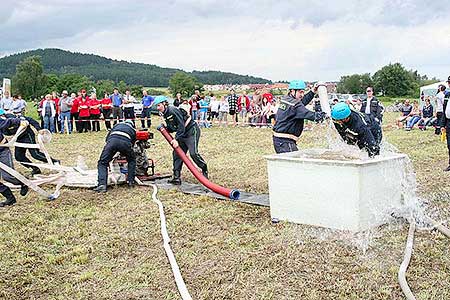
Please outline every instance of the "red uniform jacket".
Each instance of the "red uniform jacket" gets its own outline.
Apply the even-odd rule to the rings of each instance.
[[[243,95],[238,98],[238,109],[239,111],[242,110],[243,107],[248,111],[250,107],[250,101],[248,97],[249,96],[243,96]]]
[[[105,109],[111,109],[112,107],[112,102],[110,98],[105,98],[101,100],[102,108]]]
[[[79,98],[75,98],[73,101],[73,104],[70,111],[71,114],[78,113],[79,111]]]
[[[78,97],[79,109],[79,117],[89,117],[90,115],[89,109],[90,99],[91,98],[87,97],[83,99],[82,97]]]
[[[90,114],[96,115],[100,115],[100,107],[101,101],[97,99],[90,99],[89,104]]]

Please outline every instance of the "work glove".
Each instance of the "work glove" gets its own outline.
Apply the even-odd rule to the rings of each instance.
[[[324,112],[316,112],[315,115],[315,119],[314,121],[318,123],[319,123],[323,122],[326,117],[327,119],[327,114]]]

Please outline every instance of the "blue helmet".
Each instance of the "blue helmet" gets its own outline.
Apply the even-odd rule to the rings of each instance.
[[[4,115],[5,114],[5,110],[1,108],[0,109],[0,115]]]
[[[153,105],[157,105],[161,103],[166,102],[168,101],[166,96],[159,95],[161,96],[156,96],[154,101],[153,104]]]
[[[340,102],[336,104],[335,104],[332,109],[331,114],[332,119],[338,120],[342,120],[346,118],[351,114],[351,110],[348,104],[344,102]]]
[[[288,89],[291,90],[291,89],[296,90],[305,90],[306,88],[306,83],[302,80],[292,80],[289,84],[289,85]]]

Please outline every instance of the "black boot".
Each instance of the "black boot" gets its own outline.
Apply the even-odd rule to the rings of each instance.
[[[99,185],[92,190],[99,193],[103,193],[107,192],[107,187],[104,185]]]
[[[180,177],[181,173],[180,171],[175,171],[173,172],[173,176],[169,181],[168,179],[168,183],[175,185],[181,185],[181,181]]]
[[[28,193],[29,189],[29,187],[28,186],[23,184],[21,187],[20,191],[20,195],[23,196],[24,196]]]
[[[0,202],[0,207],[2,207],[12,205],[17,202],[15,197],[9,188],[7,188],[4,192],[0,193],[7,199],[3,202]]]

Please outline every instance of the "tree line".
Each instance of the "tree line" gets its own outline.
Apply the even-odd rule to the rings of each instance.
[[[172,68],[164,68],[154,65],[115,60],[110,59],[96,55],[90,54],[75,53],[59,49],[39,49],[0,58],[0,78],[5,77],[10,77],[15,73],[17,65],[26,58],[32,56],[40,56],[45,73],[50,73],[58,75],[71,74],[79,74],[88,77],[91,81],[110,80],[116,82],[122,80],[130,85],[138,85],[158,87],[167,87],[169,84],[169,80],[175,73],[184,71]],[[217,71],[195,71],[191,73],[185,72],[205,84],[216,84],[229,83],[236,84],[259,83],[272,83],[268,79]]]
[[[392,97],[399,97],[403,96],[414,97],[419,97],[419,87],[440,81],[434,77],[429,79],[427,75],[420,75],[417,70],[406,70],[402,64],[398,63],[392,63],[383,67],[372,75],[369,73],[348,75],[341,77],[337,85],[337,93],[360,94],[364,94],[367,86],[371,86],[374,87],[376,93],[380,93],[385,96]]]

